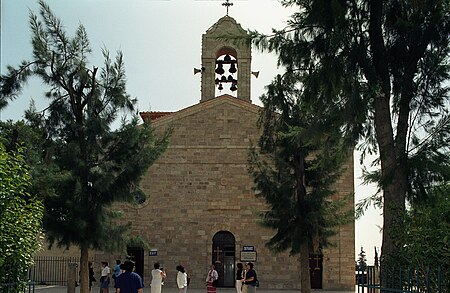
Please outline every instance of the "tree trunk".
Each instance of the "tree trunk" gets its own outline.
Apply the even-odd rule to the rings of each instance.
[[[381,178],[383,193],[383,222],[382,259],[394,253],[397,249],[392,237],[395,233],[393,224],[395,220],[405,209],[405,198],[407,187],[407,177],[406,166],[407,160],[405,152],[405,144],[407,125],[407,115],[409,111],[401,113],[397,127],[397,139],[394,139],[395,136],[392,124],[391,109],[391,83],[387,60],[383,34],[383,1],[379,0],[369,0],[370,18],[369,29],[370,43],[373,53],[374,75],[370,74],[368,78],[373,86],[378,89],[374,97],[374,120],[376,136],[380,154],[381,174]],[[410,103],[405,100],[406,106]]]
[[[375,98],[374,104],[375,108],[375,127],[377,140],[380,153],[381,175],[383,194],[383,234],[381,254],[382,260],[396,252],[397,248],[393,240],[395,229],[394,225],[395,221],[405,210],[405,199],[407,188],[407,158],[404,148],[404,144],[399,141],[395,142],[393,129],[391,123],[391,119],[389,97],[389,93]]]
[[[88,293],[90,292],[89,287],[89,269],[88,265],[89,257],[89,252],[88,248],[84,247],[81,247],[80,266],[80,293]]]
[[[405,210],[405,197],[406,189],[405,191],[406,184],[403,172],[404,167],[398,166],[398,170],[393,171],[393,182],[386,183],[383,193],[384,197],[383,208],[383,234],[381,254],[382,258],[383,259],[395,253],[398,248],[393,239],[396,232],[396,228],[395,226],[396,222],[402,215]]]
[[[294,164],[296,176],[296,188],[297,198],[298,216],[304,216],[308,213],[303,212],[303,209],[305,209],[306,193],[306,189],[304,185],[305,171],[305,165],[304,163],[305,157],[302,151],[300,149],[294,157]],[[311,291],[310,275],[309,266],[309,241],[313,239],[301,239],[304,241],[300,245],[300,277],[301,293],[310,293]]]
[[[301,293],[310,293],[311,291],[310,273],[309,264],[309,247],[308,242],[303,242],[305,243],[301,244],[300,251],[300,277],[301,289]]]

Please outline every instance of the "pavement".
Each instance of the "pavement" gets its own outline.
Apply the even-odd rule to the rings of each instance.
[[[35,285],[35,293],[67,293],[67,286],[49,286]],[[262,289],[258,288],[256,292],[265,293],[299,293],[301,290],[267,289]],[[328,292],[335,293],[354,293],[358,291],[356,286],[355,291],[338,291],[316,290],[312,290],[312,292],[317,293],[324,293]],[[188,288],[187,293],[206,293],[206,288]],[[234,293],[236,292],[234,288],[217,288],[217,293]],[[178,288],[163,288],[162,293],[178,293]],[[99,293],[101,290],[97,287],[93,287],[90,293]],[[150,293],[150,288],[144,288],[144,293]],[[79,293],[80,289],[77,286],[75,293]],[[110,288],[109,293],[114,293],[114,289]]]

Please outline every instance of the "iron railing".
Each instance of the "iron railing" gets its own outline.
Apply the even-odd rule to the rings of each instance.
[[[429,267],[424,269],[410,268],[391,268],[383,269],[381,273],[379,267],[369,266],[357,272],[357,277],[358,293],[377,293],[382,292],[405,293],[450,293],[450,272],[439,267]]]
[[[77,263],[78,267],[80,263],[80,257],[50,256],[36,256],[34,259],[35,265],[30,269],[33,273],[35,283],[41,285],[57,285],[66,286],[68,277],[68,267],[69,263]]]

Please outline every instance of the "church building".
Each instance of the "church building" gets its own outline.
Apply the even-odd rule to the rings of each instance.
[[[249,43],[241,41],[236,43],[230,36],[241,38],[247,36],[247,32],[228,13],[208,29],[202,36],[201,68],[194,71],[201,76],[201,97],[198,103],[175,112],[140,112],[142,119],[151,119],[156,132],[162,133],[167,129],[173,129],[168,149],[149,169],[141,183],[143,190],[148,196],[136,205],[124,204],[117,205],[124,213],[123,221],[131,223],[131,234],[145,240],[150,246],[145,248],[138,245],[128,247],[127,253],[136,263],[135,269],[142,277],[147,288],[151,282],[151,271],[156,261],[168,272],[164,287],[176,288],[176,266],[181,264],[185,267],[190,278],[190,288],[205,288],[205,279],[210,265],[214,263],[219,274],[219,287],[234,288],[237,263],[253,262],[262,289],[300,289],[300,277],[299,258],[288,253],[274,253],[264,246],[276,232],[259,224],[260,212],[268,209],[264,199],[255,196],[253,179],[248,172],[248,155],[251,144],[257,144],[261,131],[257,125],[261,107],[251,102],[251,79],[257,77],[257,73],[251,71],[252,51]],[[320,255],[310,255],[310,272],[312,288],[328,290],[355,290],[355,230],[353,222],[339,228],[336,235],[330,240],[334,245],[323,249]],[[353,157],[351,157],[335,187],[337,191],[336,200],[351,195],[347,208],[353,208],[354,175],[353,170]],[[97,272],[100,261],[107,260],[112,267],[116,259],[124,260],[127,256],[92,251],[90,255]],[[40,255],[62,255],[56,251],[42,251]],[[63,255],[79,256],[78,252],[70,251]]]
[[[131,222],[133,235],[138,235],[149,243],[152,248],[129,247],[128,251],[135,259],[137,272],[143,276],[145,283],[150,283],[152,266],[157,261],[166,269],[168,276],[164,286],[175,287],[176,265],[181,264],[186,268],[193,288],[204,288],[206,274],[210,265],[215,264],[219,274],[219,287],[234,287],[237,262],[253,261],[262,289],[300,289],[300,273],[298,256],[291,256],[287,253],[273,253],[264,246],[275,232],[258,224],[260,211],[267,209],[264,200],[255,196],[253,179],[248,172],[248,154],[251,143],[257,144],[261,132],[256,125],[261,108],[251,102],[250,83],[255,74],[251,72],[251,46],[243,42],[237,42],[223,36],[246,37],[246,31],[231,17],[226,15],[209,28],[202,37],[202,67],[194,72],[201,75],[201,98],[199,103],[175,112],[140,112],[142,119],[151,119],[154,128],[161,132],[169,128],[173,129],[168,149],[149,169],[141,184],[148,198],[137,206],[124,205],[125,220]],[[354,290],[355,279],[354,266],[354,222],[340,228],[333,240],[334,246],[324,249],[321,255],[310,255],[311,287],[319,289]],[[353,194],[354,185],[352,157],[336,187],[336,199]],[[348,209],[354,204],[351,199]]]

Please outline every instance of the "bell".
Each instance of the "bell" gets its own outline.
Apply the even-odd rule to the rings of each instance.
[[[228,81],[233,81],[233,76],[231,75],[228,76]]]
[[[227,78],[223,75],[222,74],[221,81],[222,81],[226,82],[227,80]]]
[[[232,74],[237,72],[236,66],[235,63],[232,63],[230,67],[229,72],[232,73]]]
[[[224,72],[223,66],[220,62],[217,66],[216,70],[215,71],[216,73],[220,75],[224,74],[225,70]]]
[[[236,91],[237,89],[236,83],[233,83],[231,87],[230,88],[231,91]]]
[[[232,60],[231,59],[230,55],[227,54],[226,56],[225,54],[224,61],[228,62]]]
[[[223,87],[221,83],[220,83],[218,87],[218,88],[220,91],[223,90]]]

